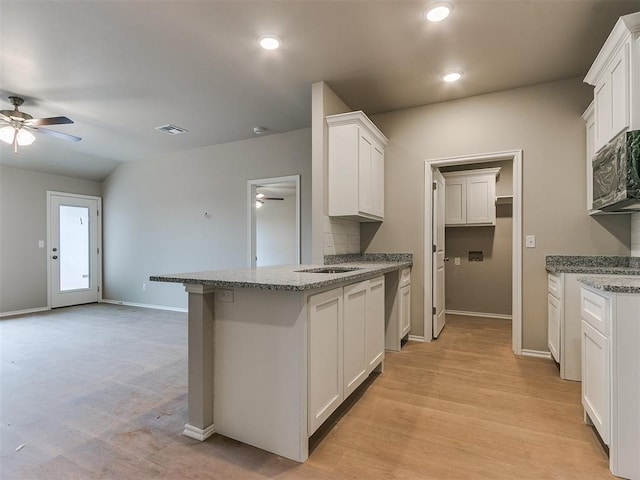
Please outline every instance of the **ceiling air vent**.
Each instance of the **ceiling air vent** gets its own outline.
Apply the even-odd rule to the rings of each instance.
[[[155,127],[155,129],[161,132],[171,135],[178,135],[183,134],[188,132],[187,130],[177,126],[170,124],[169,124],[161,126]]]

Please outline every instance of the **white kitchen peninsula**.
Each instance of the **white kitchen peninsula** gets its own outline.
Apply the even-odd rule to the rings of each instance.
[[[412,266],[409,255],[392,257],[393,261],[382,261],[327,265],[265,267],[218,271],[152,276],[151,281],[183,283],[188,293],[189,352],[188,357],[188,420],[184,434],[203,441],[215,432],[302,463],[308,456],[308,439],[317,428],[372,371],[381,370],[384,358],[384,274]],[[329,273],[300,271],[329,268]],[[354,270],[337,272],[341,267]]]

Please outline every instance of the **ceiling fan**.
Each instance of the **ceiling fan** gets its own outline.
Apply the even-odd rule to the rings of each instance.
[[[32,131],[56,137],[64,140],[76,142],[82,139],[79,137],[47,129],[41,127],[45,125],[53,125],[70,124],[75,123],[70,119],[64,116],[44,118],[34,118],[29,114],[19,111],[19,107],[24,103],[24,99],[16,96],[8,96],[9,99],[14,107],[14,110],[0,110],[0,139],[6,143],[13,145],[14,154],[17,154],[18,146],[24,146],[32,144],[35,140],[35,136],[31,133]]]
[[[284,200],[284,198],[282,197],[274,197],[268,196],[263,192],[257,192],[255,196],[256,198],[256,208],[261,208],[264,203],[264,201],[269,200]]]

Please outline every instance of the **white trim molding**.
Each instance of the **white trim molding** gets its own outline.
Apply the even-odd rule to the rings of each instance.
[[[187,423],[185,426],[183,433],[185,436],[201,441],[205,440],[215,433],[214,426],[213,424],[204,429],[197,428]]]
[[[8,317],[25,315],[30,314],[42,312],[51,310],[51,307],[37,307],[39,308],[34,308],[15,311],[5,312],[0,313],[0,318]]]
[[[504,320],[512,320],[512,315],[501,314],[493,313],[475,312],[452,310],[446,309],[445,312],[446,314],[459,315],[469,316],[473,317],[492,318]]]
[[[524,356],[538,358],[542,358],[552,360],[551,352],[545,351],[532,350],[526,349],[522,349],[521,351],[521,355]]]
[[[473,164],[503,161],[513,161],[513,178],[512,191],[513,195],[512,266],[512,347],[514,354],[522,355],[522,209],[522,170],[523,154],[522,150],[510,150],[510,151],[432,159],[425,160],[424,207],[425,216],[424,223],[424,327],[425,341],[431,341],[432,335],[432,291],[432,224],[431,220],[432,208],[432,194],[433,170],[440,167],[455,165]]]
[[[188,309],[186,308],[166,306],[149,304],[138,303],[123,301],[108,299],[102,299],[100,303],[103,303],[135,307],[152,309],[170,311],[187,313]]]
[[[424,342],[426,341],[424,336],[410,335],[409,334],[408,339],[409,341]]]

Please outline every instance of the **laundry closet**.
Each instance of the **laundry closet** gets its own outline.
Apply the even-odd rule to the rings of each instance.
[[[513,162],[508,161],[448,166],[439,169],[445,178],[445,207],[445,310],[448,315],[455,314],[471,316],[511,319],[512,309],[512,221],[513,189],[512,184]]]

